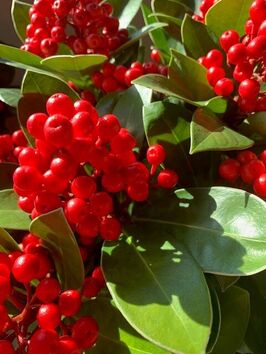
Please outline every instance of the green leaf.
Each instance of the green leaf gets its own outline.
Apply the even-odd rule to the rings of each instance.
[[[113,6],[114,10],[114,12],[113,16],[118,17],[119,19],[120,24],[120,28],[127,28],[128,26],[136,15],[141,5],[142,1],[143,0],[108,0],[108,4],[109,3]]]
[[[45,247],[49,249],[54,260],[55,264],[60,280],[63,289],[78,289],[82,286],[84,279],[84,268],[83,263],[77,242],[73,233],[65,218],[64,213],[62,209],[58,209],[56,210],[42,215],[33,220],[30,226],[30,232],[40,237],[43,241]]]
[[[221,310],[221,323],[220,334],[217,342],[211,354],[234,354],[241,345],[243,343],[249,319],[250,304],[249,297],[249,293],[239,287],[233,286],[224,293],[219,293],[219,298]]]
[[[261,135],[261,136],[266,137],[266,113],[265,111],[263,112],[259,112],[249,116],[247,119],[247,120],[249,124],[253,130]]]
[[[92,70],[103,63],[107,60],[107,56],[101,55],[87,54],[89,55],[58,55],[46,58],[41,61],[41,64],[53,71],[63,74],[65,80],[67,81],[73,79],[73,81],[78,80],[84,80],[84,75],[88,74],[88,70]]]
[[[173,81],[180,91],[180,95],[192,101],[201,101],[208,100],[215,96],[213,89],[209,84],[207,80],[207,70],[195,60],[184,55],[172,49],[172,56],[169,69],[169,78]]]
[[[207,54],[211,50],[215,48],[218,49],[218,45],[216,44],[217,40],[216,36],[208,29],[208,27],[201,23],[192,19],[192,17],[186,14],[182,24],[181,32],[182,36],[182,41],[184,44],[186,51],[188,55],[196,59]]]
[[[150,32],[150,37],[155,47],[161,51],[161,55],[163,58],[163,62],[165,62],[164,57],[165,55],[166,57],[166,61],[167,63],[170,57],[170,49],[167,36],[165,32],[162,28]],[[146,25],[148,25],[156,22],[156,20],[154,17],[150,16],[152,13],[151,9],[145,4],[143,3],[141,6],[142,13],[145,24]]]
[[[197,100],[192,100],[197,98],[190,91],[189,94],[190,98],[187,97],[188,91],[184,93],[182,87],[179,87],[175,80],[167,78],[164,76],[156,74],[149,74],[141,77],[133,81],[134,84],[150,88],[167,96],[173,96],[181,99],[186,102],[198,107],[208,107],[212,110],[217,113],[224,113],[227,106],[227,102],[221,97],[216,97],[206,100],[201,101]]]
[[[217,116],[210,111],[205,109],[200,108],[195,111],[191,124],[191,144],[190,153],[193,154],[198,152],[207,151],[221,151],[242,150],[251,147],[254,143],[253,141],[241,134],[240,134],[226,126]]]
[[[181,353],[202,354],[205,350],[209,337],[212,318],[209,291],[203,274],[197,264],[187,251],[185,247],[178,241],[162,231],[159,237],[155,236],[151,230],[143,230],[138,226],[134,231],[134,241],[121,241],[117,243],[106,243],[103,248],[102,259],[102,265],[109,289],[116,305],[128,322],[143,336],[157,345],[175,354]]]
[[[72,89],[63,81],[57,78],[50,76],[29,71],[25,75],[22,84],[22,89],[23,97],[19,100],[18,107],[18,115],[21,128],[26,136],[30,144],[33,145],[35,140],[31,137],[26,128],[26,123],[29,116],[34,113],[38,112],[42,112],[46,113],[46,102],[48,98],[52,95],[56,93],[64,93],[71,97],[74,100],[80,99],[79,98],[78,94]]]
[[[29,10],[31,7],[31,5],[27,3],[17,0],[13,0],[12,4],[11,13],[14,28],[15,28],[16,33],[20,39],[22,43],[23,43],[26,37],[26,28],[27,26],[30,22],[29,14]]]
[[[89,314],[96,319],[100,329],[99,333],[99,337],[95,346],[90,351],[91,354],[141,354],[139,353],[148,354],[167,354],[168,352],[160,348],[149,342],[139,335],[128,323],[116,307],[113,301],[107,298],[98,298],[90,301],[83,305],[83,313]]]
[[[15,192],[10,189],[0,191],[0,227],[8,229],[21,230],[29,230],[30,222],[31,221],[29,215],[23,212],[18,206],[18,198]]]
[[[153,23],[143,27],[139,30],[135,32],[134,33],[129,39],[129,40],[117,49],[114,53],[115,54],[116,54],[130,47],[136,42],[140,40],[142,38],[147,35],[151,32],[157,29],[167,26],[167,25],[168,24],[155,22],[156,23]]]
[[[21,251],[18,244],[17,243],[7,231],[0,227],[0,246],[1,252],[6,252]]]
[[[8,105],[12,107],[17,107],[18,102],[21,96],[20,91],[19,89],[11,88],[0,88],[0,100],[4,102]]]
[[[190,121],[192,113],[185,108],[182,104],[175,104],[168,102],[161,102],[152,103],[144,107],[144,128],[149,145],[159,144],[163,145],[167,153],[166,166],[177,171],[180,177],[182,186],[188,179],[188,183],[194,185],[196,184],[196,172],[193,166],[193,162],[189,155],[190,137]]]
[[[261,199],[242,190],[225,187],[214,187],[210,188],[193,188],[185,190],[178,190],[175,194],[151,196],[149,205],[136,206],[133,216],[133,221],[144,231],[153,229],[153,238],[157,239],[163,231],[186,245],[194,258],[206,273],[210,273],[233,276],[250,275],[266,269],[266,228],[263,217],[266,210],[266,203]],[[163,208],[161,207],[163,199]]]
[[[253,1],[254,0],[240,0],[236,1],[228,0],[219,0],[215,5],[211,7],[206,16],[206,22],[207,26],[215,33],[218,38],[222,35],[222,33],[228,30],[236,30],[242,37],[245,33],[245,24],[249,17],[249,9]]]
[[[15,170],[18,166],[16,164],[12,163],[0,163],[0,189],[9,189],[13,188],[13,174]]]
[[[227,290],[238,281],[240,277],[236,276],[230,276],[216,275],[216,279],[218,282],[222,292],[225,292]]]
[[[213,313],[213,319],[210,337],[209,339],[208,346],[206,351],[207,353],[211,353],[218,339],[220,330],[221,322],[221,312],[219,300],[216,289],[215,288],[211,283],[208,283],[211,297]]]
[[[143,119],[143,107],[151,102],[152,96],[152,90],[144,88],[140,86],[132,86],[126,90],[122,92],[112,93],[108,95],[103,97],[98,103],[96,108],[100,115],[111,113],[115,114],[119,119],[121,125],[129,130],[133,134],[137,141],[140,147],[142,145],[144,136]]]
[[[265,354],[266,340],[265,334],[266,328],[266,285],[266,273],[265,271],[250,277],[243,277],[239,282],[241,286],[249,292],[250,296],[250,318],[246,334],[245,341],[248,346],[254,354]]]

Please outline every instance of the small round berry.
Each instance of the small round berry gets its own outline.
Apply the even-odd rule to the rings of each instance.
[[[240,42],[240,37],[237,31],[233,30],[228,30],[221,35],[220,40],[220,44],[222,48],[223,48],[225,52],[229,52],[227,51],[234,45]]]
[[[258,59],[266,55],[266,36],[261,35],[256,37],[248,44],[247,48],[247,52],[249,56],[253,59]]]
[[[131,68],[127,70],[125,74],[125,82],[129,87],[132,83],[132,81],[143,75],[143,70],[139,68]]]
[[[179,176],[177,175],[175,171],[167,169],[164,169],[166,170],[161,171],[158,176],[157,178],[158,186],[167,189],[171,189],[175,187],[179,180]]]
[[[151,52],[150,56],[151,60],[156,61],[154,62],[160,63],[161,61],[161,54],[159,50],[154,48]]]
[[[15,350],[13,348],[11,343],[7,340],[0,340],[0,353],[7,354],[15,354]]]
[[[252,99],[256,99],[260,91],[260,85],[257,80],[251,79],[246,79],[240,83],[238,90],[239,94],[242,98],[252,100]]]
[[[59,338],[59,337],[56,331],[52,330],[41,329],[37,329],[33,334],[30,339],[28,349],[28,354],[39,354],[56,353],[58,348]]]
[[[103,288],[105,285],[105,280],[102,269],[99,265],[98,267],[95,268],[92,273],[92,278],[93,278],[98,281],[101,285]]]
[[[106,241],[113,241],[118,240],[119,237],[122,231],[121,225],[119,221],[115,218],[107,217],[109,218],[105,218],[101,221],[100,228],[100,234],[102,238]]]
[[[58,49],[58,45],[56,41],[55,41],[51,38],[46,38],[42,40],[40,44],[40,48],[43,54],[47,57],[52,56],[56,54]]]
[[[238,64],[241,62],[245,61],[247,57],[247,51],[245,45],[241,43],[237,44],[236,44],[231,47],[230,48],[227,54],[227,59],[229,64],[237,65]]]
[[[37,256],[32,254],[25,254],[21,256],[20,256],[16,259],[12,268],[12,272],[15,278],[18,282],[24,283],[28,283],[34,279],[37,279],[38,277],[39,270],[40,266],[40,262]]]
[[[11,293],[11,286],[9,276],[8,277],[0,275],[0,303],[3,303],[8,298]]]
[[[157,166],[164,162],[165,158],[166,158],[166,154],[165,150],[163,146],[159,144],[157,144],[149,147],[146,154],[147,158],[147,161],[152,165],[157,165]]]
[[[97,132],[100,139],[105,142],[110,142],[113,137],[119,133],[121,127],[119,122],[116,116],[111,114],[108,114],[99,119],[98,123],[97,124]]]
[[[80,310],[81,304],[81,299],[80,292],[77,290],[67,290],[62,293],[59,298],[59,307],[60,311],[63,316],[73,316]]]
[[[253,65],[248,62],[247,62],[243,61],[245,62],[241,62],[238,64],[236,66],[233,73],[233,76],[236,81],[241,82],[247,79],[250,79],[253,73]]]
[[[227,159],[221,163],[219,167],[219,174],[221,178],[229,182],[233,182],[237,180],[240,175],[240,164],[237,160],[233,159]]]
[[[41,305],[38,311],[37,318],[38,325],[43,329],[49,330],[53,330],[54,329],[60,324],[61,318],[59,308],[56,304],[52,303],[48,303],[50,304],[45,304]]]
[[[68,336],[61,336],[59,340],[59,350],[58,354],[82,354],[82,351],[79,349],[77,344],[75,340],[72,338]]]
[[[40,189],[42,182],[42,177],[38,170],[34,167],[30,166],[21,166],[16,169],[13,175],[13,181],[15,186],[19,189],[23,190],[28,193],[34,192]]]
[[[75,197],[83,199],[91,198],[94,193],[96,192],[97,186],[94,178],[89,176],[78,176],[72,181],[71,186],[71,190]]]
[[[136,180],[135,182],[130,184],[127,188],[127,193],[130,198],[134,201],[140,202],[143,201],[147,200],[149,195],[149,186],[147,182],[143,181],[139,180],[141,181]]]
[[[207,76],[208,82],[209,82],[211,86],[215,86],[215,85],[219,80],[224,78],[225,76],[225,70],[223,68],[219,67],[218,67],[213,66],[208,69]]]
[[[209,68],[213,66],[220,67],[223,65],[223,56],[222,52],[216,49],[212,49],[214,50],[209,51],[204,61],[204,65],[208,68]]]
[[[242,166],[240,172],[242,180],[246,183],[249,184],[253,183],[255,180],[256,179],[260,177],[260,175],[264,174],[266,171],[266,169],[264,164],[261,160],[255,159],[250,161],[249,162]]]
[[[89,205],[81,198],[73,198],[69,199],[65,207],[65,213],[67,218],[70,222],[71,223],[75,224],[80,222],[86,217],[89,215],[91,209]]]
[[[82,291],[82,296],[86,297],[87,298],[93,298],[97,296],[101,290],[102,288],[101,284],[94,278],[90,277],[86,277],[86,279],[85,279]]]
[[[99,328],[97,323],[95,319],[91,317],[87,316],[88,317],[82,317],[73,325],[72,330],[72,336],[77,342],[80,348],[85,349],[90,348],[96,343],[99,333]]]
[[[119,154],[131,151],[136,145],[136,141],[134,137],[130,134],[128,130],[124,128],[121,128],[118,134],[114,137],[113,138],[111,142],[111,148],[112,152],[119,155]]]
[[[58,148],[61,148],[71,144],[73,137],[73,132],[72,125],[69,119],[65,116],[61,114],[56,114],[51,116],[50,116],[45,123],[44,128],[44,134],[46,142]]]
[[[96,238],[99,232],[99,221],[97,217],[93,215],[88,215],[79,222],[76,226],[77,231],[78,233],[82,238],[82,243],[85,244],[88,242],[90,243],[91,239]]]
[[[91,199],[91,204],[90,202],[92,214],[98,217],[102,217],[106,216],[112,212],[113,210],[113,200],[111,196],[108,193],[104,192],[98,192],[93,195]]]
[[[253,187],[254,191],[257,195],[261,197],[266,198],[266,174],[261,174],[254,182]]]
[[[69,118],[71,118],[74,114],[74,105],[70,97],[62,93],[58,93],[53,95],[47,100],[46,107],[46,109],[49,115],[50,116],[58,114],[63,115]]]
[[[57,299],[59,295],[61,290],[60,285],[57,279],[52,278],[42,279],[41,281],[38,285],[36,289],[36,295],[39,300],[44,303],[50,303]]]
[[[242,165],[247,163],[252,160],[257,159],[257,158],[256,154],[249,150],[245,150],[240,152],[239,152],[237,156],[237,159]]]
[[[218,80],[214,88],[215,93],[219,96],[223,96],[226,97],[230,96],[233,92],[234,90],[234,86],[233,81],[227,78],[223,78],[223,79]]]

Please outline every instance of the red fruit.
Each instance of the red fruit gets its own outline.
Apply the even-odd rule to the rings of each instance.
[[[211,66],[221,67],[223,64],[223,53],[216,49],[212,49],[214,50],[209,51],[204,61],[204,65],[208,68],[213,67]]]
[[[110,217],[109,218],[105,218],[101,221],[100,228],[100,234],[102,238],[106,241],[113,241],[118,240],[119,237],[122,231],[122,228],[120,222],[116,218]]]
[[[79,112],[75,114],[71,120],[74,136],[75,137],[79,137],[84,138],[89,136],[93,131],[95,127],[95,123],[89,112]]]
[[[258,59],[262,57],[266,54],[266,36],[261,35],[256,37],[248,44],[247,48],[247,52],[250,58],[251,57],[253,59]]]
[[[38,170],[34,167],[30,166],[21,166],[16,169],[13,175],[13,181],[15,186],[24,191],[27,193],[31,193],[36,191],[40,189],[42,182],[42,177]]]
[[[52,26],[51,33],[51,38],[56,42],[64,42],[66,37],[65,31],[63,27],[61,26],[54,26],[53,28]]]
[[[114,77],[110,76],[105,78],[104,79],[102,83],[102,88],[104,92],[109,93],[117,91],[119,88],[119,84]]]
[[[257,159],[256,153],[255,155],[252,151],[248,150],[244,150],[246,151],[242,151],[238,153],[237,158],[237,159],[242,165],[247,163],[252,160]]]
[[[219,167],[219,174],[221,178],[229,182],[233,182],[237,180],[240,175],[240,164],[237,160],[233,159],[227,159],[221,163]]]
[[[265,165],[266,162],[266,150],[263,150],[260,155],[260,158]]]
[[[59,307],[60,311],[63,316],[73,316],[80,310],[81,304],[81,299],[80,292],[77,290],[67,290],[62,293],[59,298]]]
[[[233,93],[234,89],[234,86],[233,81],[227,78],[222,78],[224,79],[220,79],[216,84],[214,88],[215,93],[219,96],[223,96],[225,97],[229,96]]]
[[[69,119],[65,116],[61,114],[56,114],[54,115],[49,117],[45,123],[44,128],[44,134],[46,142],[58,148],[61,148],[71,144],[73,137],[73,132],[72,125]]]
[[[227,51],[234,45],[240,42],[240,37],[237,31],[233,30],[228,30],[221,35],[220,40],[220,44],[222,48],[223,48],[225,52],[229,52]]]
[[[138,68],[131,68],[127,70],[125,74],[125,82],[129,87],[132,83],[132,81],[143,75],[143,70]]]
[[[116,67],[114,74],[114,78],[121,84],[125,84],[125,74],[127,70],[128,69],[124,66],[120,65]]]
[[[45,172],[43,176],[43,183],[46,190],[52,193],[59,194],[63,193],[67,188],[68,186],[68,179],[66,179],[63,177],[58,176],[50,170],[49,170]]]
[[[256,159],[249,161],[249,162],[242,166],[240,172],[242,180],[246,183],[249,184],[253,183],[255,180],[256,179],[260,177],[260,175],[264,174],[266,171],[265,164],[264,166],[263,162],[257,159]]]
[[[161,61],[161,55],[159,50],[157,49],[153,49],[151,52],[150,56],[151,60],[156,61],[154,62],[160,63]]]
[[[82,295],[87,298],[93,298],[97,296],[101,290],[102,288],[101,284],[94,278],[90,277],[87,277],[84,282],[84,283],[82,291]]]
[[[97,217],[93,215],[88,215],[77,224],[76,227],[78,233],[82,238],[83,243],[86,244],[86,243],[91,241],[90,239],[94,238],[98,235],[99,231],[99,221]]]
[[[208,69],[207,75],[208,83],[209,81],[210,85],[215,86],[215,85],[219,80],[224,78],[225,76],[225,70],[223,68],[219,67],[217,67],[213,66]]]
[[[258,31],[258,36],[266,36],[266,20],[264,20],[261,24]]]
[[[98,217],[103,217],[109,215],[113,210],[113,202],[112,198],[108,193],[104,192],[97,192],[99,193],[95,193],[91,198],[91,204],[90,202],[92,214]]]
[[[28,350],[28,354],[52,354],[57,353],[59,342],[59,337],[57,333],[53,330],[39,329],[34,332],[34,333],[31,337],[29,343]]]
[[[72,330],[72,336],[76,342],[77,342],[79,347],[83,349],[91,348],[96,342],[99,334],[99,328],[97,323],[94,318],[88,316],[86,317],[82,317],[73,325]]]
[[[157,145],[152,145],[152,146],[148,148],[146,155],[147,157],[147,161],[152,165],[158,166],[159,165],[164,162],[164,161],[166,157],[166,153],[163,146],[159,144],[155,144]]]
[[[146,62],[148,63],[144,63],[143,66],[144,74],[154,74],[158,73],[158,65],[156,63],[152,62]]]
[[[24,283],[28,283],[34,279],[38,279],[38,274],[40,267],[40,262],[37,256],[32,254],[25,254],[23,255],[18,257],[15,261],[12,268],[12,272],[15,278],[18,282]]]
[[[253,188],[255,193],[259,196],[265,198],[266,196],[266,174],[262,174],[254,181]]]
[[[61,290],[59,282],[56,279],[52,278],[42,279],[41,281],[38,285],[36,289],[36,295],[39,300],[44,303],[50,303],[57,299],[59,295]]]
[[[51,38],[45,38],[47,39],[43,39],[40,44],[40,48],[43,54],[47,57],[52,56],[56,54],[58,49],[58,45],[56,41],[55,41]]]
[[[13,348],[11,343],[7,340],[0,340],[0,353],[7,354],[15,354],[15,350]]]
[[[234,79],[239,82],[241,82],[247,79],[250,79],[253,73],[253,65],[248,62],[242,62],[238,64],[237,64],[234,70],[233,75]]]
[[[246,99],[239,97],[238,104],[241,111],[246,113],[250,113],[255,111],[256,109],[256,100],[252,99]]]
[[[12,136],[12,140],[15,145],[20,146],[25,146],[25,148],[28,144],[28,142],[22,130],[15,130],[17,131],[13,132]]]
[[[27,121],[27,129],[32,136],[37,139],[44,139],[44,131],[43,131],[45,123],[48,118],[48,117],[46,114],[42,113],[35,113],[30,116]]]
[[[38,309],[37,320],[38,324],[42,329],[51,330],[55,329],[60,323],[61,321],[61,317],[59,309],[59,307],[53,303],[48,303],[50,304],[45,304],[40,306],[39,311]]]
[[[245,99],[251,100],[254,99],[255,101],[260,91],[260,85],[257,80],[252,79],[248,79],[243,81],[242,81],[239,86],[238,91],[240,96]]]
[[[143,181],[138,181],[136,180],[135,182],[130,184],[127,189],[128,196],[134,201],[140,202],[148,199],[149,191],[149,186],[147,182]]]
[[[46,107],[46,109],[49,115],[50,116],[58,114],[70,118],[74,115],[74,105],[70,97],[62,93],[58,93],[53,95],[47,100]]]
[[[97,133],[100,139],[104,142],[110,142],[113,137],[119,133],[121,127],[119,122],[116,116],[111,114],[108,114],[99,119],[99,120],[97,124]]]
[[[105,280],[102,269],[99,265],[98,267],[95,268],[92,273],[92,278],[93,278],[98,281],[101,286],[104,287],[105,285]]]
[[[247,57],[247,51],[245,45],[241,43],[231,46],[227,54],[227,59],[229,64],[237,65],[238,64],[241,62],[245,61]]]
[[[11,286],[9,276],[8,277],[0,275],[0,303],[3,303],[9,296],[11,292]]]
[[[65,209],[66,216],[69,221],[74,224],[81,222],[84,218],[88,216],[91,210],[91,208],[88,203],[86,203],[83,199],[79,198],[71,198],[67,203]]]
[[[161,171],[158,176],[157,178],[158,186],[159,186],[166,189],[171,189],[175,187],[179,180],[179,176],[175,173],[177,172],[170,170],[166,169],[162,171]]]
[[[119,154],[131,151],[136,145],[136,141],[134,137],[129,133],[127,129],[121,128],[119,132],[116,136],[114,136],[111,142],[111,148],[112,152],[119,155]]]
[[[59,340],[59,352],[56,354],[82,354],[82,351],[79,349],[77,344],[75,340],[72,338],[68,336],[61,336]]]

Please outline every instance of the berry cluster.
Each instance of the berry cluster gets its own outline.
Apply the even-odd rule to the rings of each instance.
[[[206,14],[211,7],[215,4],[217,0],[202,0],[199,8],[201,12],[201,14],[200,15],[196,14],[193,15],[193,19],[199,22],[205,23],[205,18]]]
[[[150,61],[143,64],[139,62],[133,62],[129,69],[122,65],[115,66],[115,65],[108,62],[104,64],[102,69],[93,73],[92,78],[93,83],[95,87],[106,93],[124,90],[131,86],[132,81],[143,75],[148,74],[160,74],[166,76],[168,72],[167,67],[154,61]],[[155,54],[153,54],[153,58],[156,58]],[[156,60],[158,60],[158,56]]]
[[[43,247],[39,238],[31,234],[27,234],[22,240],[21,250],[9,253],[0,253],[0,353],[15,354],[12,344],[13,341],[18,349],[17,353],[40,354],[81,354],[84,350],[92,347],[96,342],[99,330],[96,320],[89,316],[77,318],[73,317],[82,309],[82,297],[94,297],[100,289],[104,286],[105,282],[100,267],[95,268],[91,276],[86,279],[83,287],[80,291],[75,289],[62,290],[59,282],[56,277],[53,263],[47,250]],[[6,302],[10,302],[17,308],[18,314],[12,317],[7,314]]]
[[[221,163],[219,167],[219,173],[222,178],[228,182],[232,183],[237,181],[240,177],[245,184],[249,185],[253,185],[253,189],[256,194],[261,197],[266,198],[266,150],[262,151],[259,157],[256,154],[249,150],[246,150],[241,152],[237,155],[236,159],[232,158],[228,158]]]
[[[42,57],[54,56],[57,52],[59,43],[64,43],[68,45],[75,54],[91,54],[95,53],[102,54],[109,56],[110,52],[116,49],[128,40],[128,31],[125,29],[119,29],[119,20],[112,16],[113,10],[112,6],[108,3],[100,0],[34,0],[34,4],[29,11],[30,23],[27,27],[26,33],[27,37],[24,44],[21,49],[31,52]]]
[[[4,134],[0,135],[0,162],[17,162],[17,158],[22,149],[28,145],[28,143],[25,137],[23,132],[20,130],[16,130],[12,135],[6,134]]]
[[[250,7],[250,18],[247,22],[245,27],[246,35],[241,39],[239,33],[233,30],[229,30],[223,33],[220,38],[220,44],[226,56],[228,66],[225,70],[224,63],[224,53],[216,49],[212,50],[204,57],[199,58],[199,62],[208,69],[207,78],[209,82],[214,88],[215,94],[226,97],[234,94],[239,106],[240,110],[245,113],[257,112],[266,110],[266,96],[264,92],[260,92],[260,84],[266,81],[266,71],[265,67],[266,53],[266,2],[263,0],[255,0]],[[232,73],[233,78],[229,78],[227,73]]]
[[[61,93],[51,96],[48,100],[46,106],[48,115],[44,113],[37,113],[30,116],[27,121],[27,128],[29,132],[36,140],[36,147],[26,147],[20,152],[18,159],[20,166],[15,171],[13,177],[14,189],[19,196],[19,206],[34,218],[39,215],[63,207],[67,220],[74,231],[78,234],[80,243],[86,246],[91,244],[99,234],[104,240],[115,240],[119,238],[121,231],[121,223],[115,215],[115,210],[118,202],[115,194],[123,195],[124,205],[126,200],[128,205],[131,201],[140,202],[147,200],[149,195],[150,181],[156,170],[165,160],[165,153],[161,144],[148,148],[147,159],[152,166],[151,176],[144,163],[137,161],[136,154],[132,151],[136,146],[136,140],[126,129],[122,128],[116,116],[109,114],[99,118],[96,110],[88,101],[80,100],[73,103],[69,97]],[[178,176],[173,170],[161,170],[157,177],[158,187],[173,188],[178,181]]]

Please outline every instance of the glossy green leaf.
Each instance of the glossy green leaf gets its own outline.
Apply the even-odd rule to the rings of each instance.
[[[153,23],[143,27],[139,30],[135,32],[134,33],[133,35],[129,37],[129,40],[117,49],[114,53],[115,54],[124,50],[130,47],[136,42],[150,33],[155,30],[167,26],[167,25],[168,24],[155,22],[156,23]]]
[[[19,245],[17,243],[7,231],[0,227],[0,246],[1,252],[7,252],[20,251]]]
[[[167,36],[163,28],[160,28],[149,33],[150,37],[155,47],[156,48],[157,48],[161,51],[163,59],[163,63],[164,61],[165,63],[164,58],[166,56],[167,61],[169,60],[170,56],[170,49]],[[149,25],[156,22],[156,20],[154,17],[150,16],[152,13],[151,9],[145,4],[143,3],[141,6],[142,13],[145,24],[145,25]]]
[[[211,298],[213,313],[213,320],[212,325],[211,332],[206,353],[211,353],[218,339],[220,331],[221,323],[221,312],[219,300],[216,289],[213,285],[209,283],[209,287]]]
[[[21,96],[20,90],[15,88],[0,88],[0,100],[8,105],[13,107],[17,107],[18,102]]]
[[[221,323],[220,334],[217,342],[213,350],[212,349],[212,354],[235,354],[237,350],[241,345],[243,343],[249,319],[250,306],[249,293],[239,287],[233,286],[224,293],[219,293],[219,298],[221,310]]]
[[[30,219],[29,215],[23,212],[18,206],[18,198],[15,192],[10,189],[0,191],[0,227],[8,229],[21,230],[28,230],[30,225]]]
[[[266,137],[266,112],[258,112],[258,113],[251,115],[247,118],[247,120],[252,129],[259,134],[264,137]]]
[[[230,276],[216,275],[216,279],[218,282],[222,292],[224,292],[237,282],[239,279],[239,277],[237,276]]]
[[[184,44],[186,51],[188,55],[196,59],[200,57],[205,56],[211,50],[217,48],[218,50],[218,46],[216,43],[217,39],[213,33],[204,24],[197,21],[193,20],[191,16],[186,15],[183,21],[181,31],[182,37],[182,41]]]
[[[116,307],[113,301],[104,297],[98,297],[97,299],[87,302],[83,307],[83,313],[89,314],[96,319],[100,329],[99,332],[99,337],[95,346],[90,351],[91,354],[141,354],[139,353],[148,354],[165,354],[169,353],[141,337],[128,323]]]
[[[191,158],[189,157],[190,135],[189,121],[190,121],[192,113],[185,108],[182,104],[175,104],[168,102],[161,102],[152,103],[144,107],[144,126],[146,135],[149,145],[157,144],[158,143],[164,146],[167,153],[166,164],[169,168],[176,170],[179,174],[181,179],[180,183],[183,184],[188,178],[189,184],[196,185],[196,172],[193,166]]]
[[[219,39],[222,33],[228,30],[236,30],[241,36],[245,34],[245,24],[249,17],[249,9],[253,1],[254,0],[239,0],[235,1],[229,0],[220,0],[207,12],[206,19],[206,23],[209,28],[216,34]]]
[[[27,137],[30,144],[33,145],[34,141],[28,132],[26,128],[26,123],[29,116],[34,113],[38,112],[42,112],[46,113],[46,102],[48,98],[52,95],[56,93],[64,93],[71,97],[74,101],[80,98],[79,97],[78,94],[72,89],[63,81],[57,78],[43,74],[36,73],[28,71],[25,75],[22,84],[22,89],[23,97],[19,100],[18,107],[18,115],[21,128],[24,132]]]
[[[207,151],[219,151],[242,150],[251,147],[254,143],[253,141],[241,134],[233,130],[228,127],[214,114],[208,110],[199,108],[195,112],[191,124],[191,144],[190,153],[193,154],[198,152]]]
[[[250,317],[245,339],[246,344],[251,350],[255,354],[265,354],[266,342],[265,332],[266,330],[266,271],[257,274],[250,277],[245,277],[241,278],[239,284],[250,293]]]
[[[119,18],[120,28],[127,28],[128,26],[134,18],[138,11],[141,5],[142,1],[143,0],[109,0],[108,3],[109,3],[113,6],[114,10],[114,12],[113,16],[117,17]]]
[[[113,92],[109,94],[103,96],[97,103],[96,108],[99,115],[102,116],[106,114],[108,114],[113,111],[117,103],[123,94],[124,93],[120,91],[118,92]]]
[[[139,224],[132,232],[135,240],[121,241],[117,243],[106,243],[103,249],[102,258],[102,265],[107,282],[108,288],[118,308],[127,320],[141,335],[161,347],[175,354],[183,353],[202,354],[207,346],[212,318],[208,288],[203,274],[195,261],[179,241],[161,230],[160,235],[154,235],[152,229],[144,231]]]
[[[175,84],[178,88],[181,96],[186,98],[192,101],[201,101],[208,100],[215,96],[213,89],[209,84],[206,76],[207,70],[195,60],[180,53],[172,49],[172,56],[169,69],[169,77]]]
[[[12,5],[11,13],[12,17],[13,25],[18,36],[23,43],[26,37],[26,28],[30,21],[29,16],[29,10],[31,7],[31,5],[27,3],[17,0],[13,0]]]
[[[133,81],[134,84],[142,86],[153,89],[154,91],[159,92],[167,96],[173,96],[181,99],[186,102],[198,107],[209,107],[213,112],[218,113],[223,113],[226,111],[227,103],[222,97],[215,97],[207,100],[201,101],[196,100],[196,101],[190,99],[190,98],[183,96],[187,94],[183,92],[182,88],[178,86],[176,82],[172,79],[167,78],[164,76],[156,74],[148,74],[137,79]]]
[[[213,187],[211,188],[193,188],[185,190],[178,190],[175,195],[156,195],[148,205],[138,206],[133,214],[133,221],[143,229],[153,230],[153,237],[156,238],[163,230],[186,245],[195,259],[205,272],[223,275],[236,276],[253,274],[266,269],[266,228],[263,217],[266,210],[266,203],[261,199],[242,190],[225,187]],[[160,206],[163,200],[163,208]]]
[[[49,249],[53,258],[60,281],[63,289],[77,289],[82,286],[84,279],[84,268],[83,263],[77,242],[71,229],[67,222],[62,209],[58,209],[56,210],[42,215],[33,220],[30,226],[30,232],[38,236],[43,240],[45,247]]]
[[[13,188],[13,174],[15,170],[18,166],[16,164],[12,163],[0,163],[0,189],[9,189]]]

